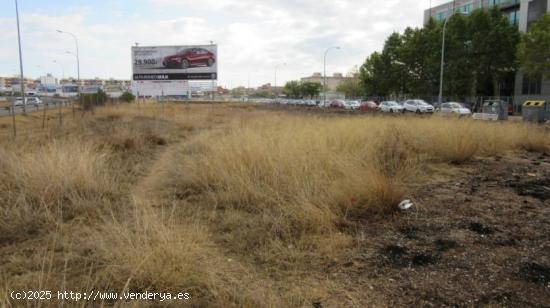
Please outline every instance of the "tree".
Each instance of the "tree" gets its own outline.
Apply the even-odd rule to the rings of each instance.
[[[500,95],[500,85],[506,85],[510,88],[509,81],[513,79],[517,66],[515,53],[520,33],[496,7],[490,10],[477,10],[467,17],[456,13],[447,21],[443,89],[446,96],[454,96],[465,97],[471,95]],[[432,96],[437,95],[439,91],[441,64],[441,54],[443,23],[430,19],[423,28],[407,28],[402,34],[392,33],[385,42],[383,50],[372,54],[360,68],[360,79],[366,94],[381,96],[404,94],[419,96],[427,95]],[[541,52],[548,50],[547,46],[541,48]],[[540,60],[540,56],[537,60],[533,60],[533,65]]]
[[[250,95],[252,96],[250,97],[257,98],[268,98],[272,96],[270,92],[266,90],[259,90],[261,91],[256,91]]]
[[[532,25],[528,32],[524,34],[518,47],[518,57],[522,67],[528,75],[534,78],[538,78],[543,77],[550,80],[550,14],[546,13],[541,19]]]
[[[469,31],[471,38],[471,48],[469,52],[469,56],[472,62],[472,67],[473,87],[477,95],[500,95],[499,86],[501,81],[505,79],[507,75],[514,75],[517,68],[516,51],[519,40],[519,32],[516,27],[509,22],[507,18],[503,16],[499,9],[495,7],[489,11],[485,10],[476,10],[468,17],[469,25]]]
[[[319,96],[322,86],[320,83],[314,82],[304,81],[300,83],[301,95],[305,97],[308,97],[313,98]]]
[[[348,78],[346,79],[338,85],[336,91],[344,94],[346,98],[359,98],[365,95],[365,90],[361,82],[357,68],[356,68],[348,74]]]
[[[245,88],[243,87],[238,87],[233,89],[232,89],[230,93],[232,98],[238,98],[242,97],[245,93]]]
[[[285,84],[283,91],[288,97],[294,98],[298,98],[302,95],[302,91],[301,86],[299,81],[290,81]]]
[[[364,89],[365,94],[368,96],[384,96],[388,94],[389,90],[384,78],[385,71],[386,67],[382,59],[382,55],[378,52],[374,52],[371,56],[367,58],[364,64],[360,67],[359,72],[359,78]]]
[[[472,86],[472,74],[473,70],[471,58],[469,56],[471,45],[471,36],[469,30],[468,18],[460,14],[456,14],[449,20],[446,33],[445,63],[444,74],[444,92],[446,96],[454,96],[462,99],[469,96]],[[440,51],[437,55],[440,56]]]

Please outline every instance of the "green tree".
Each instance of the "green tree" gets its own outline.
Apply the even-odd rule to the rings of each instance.
[[[258,91],[256,91],[250,95],[252,96],[250,97],[259,98],[268,98],[272,96],[270,92],[266,90],[262,90]]]
[[[499,86],[513,79],[517,66],[515,53],[519,37],[518,31],[498,9],[494,8],[490,10],[476,10],[469,16],[455,14],[449,18],[446,30],[445,63],[444,70],[444,96],[500,95]],[[360,78],[366,94],[384,96],[389,95],[406,94],[418,96],[425,95],[434,96],[439,92],[443,22],[437,22],[432,19],[422,28],[407,28],[402,34],[392,33],[385,42],[382,52],[374,52],[360,68]],[[533,60],[533,65],[544,56],[539,56],[539,60]],[[542,46],[541,52],[549,49]]]
[[[471,45],[471,35],[469,31],[468,18],[460,14],[455,14],[448,22],[446,33],[445,64],[444,73],[444,91],[445,96],[452,96],[463,99],[469,95],[472,85],[472,70],[473,72],[472,62],[469,56]],[[440,51],[436,54],[440,57]],[[437,69],[440,70],[440,64]],[[439,81],[436,85],[439,86]]]
[[[359,72],[359,78],[364,89],[364,93],[368,96],[384,96],[389,94],[390,90],[385,79],[384,75],[386,71],[386,66],[384,62],[380,53],[374,52],[371,56],[367,58],[364,64],[360,67]]]
[[[302,91],[300,82],[298,81],[290,81],[285,84],[283,91],[288,97],[294,98],[298,98],[302,95]]]
[[[507,18],[503,16],[499,9],[495,7],[489,11],[485,10],[475,10],[468,19],[470,25],[471,43],[469,54],[472,64],[473,92],[478,95],[499,95],[499,86],[504,79],[508,76],[514,74],[517,69],[516,52],[519,41],[519,32],[516,27],[509,22]]]
[[[246,92],[244,87],[238,87],[233,89],[232,89],[230,93],[232,98],[238,98],[242,97],[245,93]]]
[[[518,47],[518,57],[522,68],[532,77],[536,78],[545,77],[546,79],[550,79],[550,14],[546,13],[541,19],[532,25],[528,32],[524,34]]]
[[[359,98],[365,96],[365,90],[362,84],[357,68],[353,69],[348,75],[346,79],[337,86],[336,91],[344,94],[346,98]]]
[[[318,97],[320,93],[322,86],[320,83],[314,82],[304,81],[300,83],[300,91],[302,96],[311,98]]]

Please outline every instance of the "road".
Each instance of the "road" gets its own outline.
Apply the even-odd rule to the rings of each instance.
[[[70,101],[66,99],[53,98],[49,97],[42,97],[43,104],[37,105],[26,105],[26,113],[31,113],[40,111],[44,109],[47,104],[47,109],[52,109],[60,106],[59,103],[63,106],[69,105]],[[11,107],[2,107],[0,110],[0,117],[7,116],[11,116]],[[15,106],[15,114],[22,114],[24,109],[23,110],[23,106]]]

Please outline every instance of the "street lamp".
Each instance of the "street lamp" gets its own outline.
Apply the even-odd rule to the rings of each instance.
[[[23,113],[26,113],[25,89],[25,84],[24,80],[23,67],[22,53],[21,40],[18,9],[18,2],[19,1],[15,0],[16,16],[17,22],[18,44],[19,51],[20,69],[20,83],[21,93],[23,101]],[[13,128],[14,136],[16,136],[15,121],[15,104],[14,102],[12,106],[13,124]]]
[[[80,95],[80,74],[79,55],[79,49],[77,37],[73,34],[72,33],[60,30],[56,30],[58,33],[63,34],[67,34],[73,37],[74,41],[75,41],[76,51],[76,55],[68,51],[66,52],[68,53],[76,56],[77,64],[77,69],[78,87],[78,92]]]
[[[66,50],[65,52],[67,52],[65,53],[71,55],[77,59],[77,63],[78,62],[78,58],[76,54],[70,51]],[[78,87],[80,87],[80,78],[78,75]]]
[[[442,103],[443,89],[443,83],[444,65],[444,61],[445,43],[445,39],[446,27],[450,16],[445,19],[445,21],[443,26],[442,39],[442,44],[441,59],[440,70],[439,95],[438,99],[439,105],[440,107]]]
[[[53,62],[59,64],[62,70],[62,79],[66,78],[65,77],[64,72],[64,68],[63,64],[57,61],[58,60],[53,60]]]
[[[335,46],[327,48],[324,54],[324,61],[323,80],[323,106],[327,105],[326,104],[326,64],[326,57],[328,52],[332,49],[336,49],[340,50],[340,47],[338,46]]]
[[[44,87],[46,86],[42,84],[42,78],[41,74],[45,72],[42,66],[40,65],[34,65],[40,70],[38,71],[42,71],[42,73],[39,73],[40,87],[39,85],[37,93],[40,93],[42,88],[42,92],[44,92]]]
[[[279,66],[279,65],[278,63],[275,67],[274,82],[274,91],[277,99],[278,94],[277,91],[277,70]],[[286,63],[283,63],[280,65],[285,66],[286,66]]]
[[[53,60],[53,62],[59,64],[62,70],[62,77],[60,81],[59,80],[59,84],[61,88],[61,92],[63,95],[63,86],[61,81],[65,79],[64,71],[64,67],[62,63],[57,61],[58,60]]]
[[[442,45],[441,56],[440,73],[439,94],[438,101],[440,106],[442,104],[443,94],[443,84],[444,64],[445,43],[445,41],[446,27],[449,19],[453,16],[454,16],[455,12],[452,13],[452,14],[445,18],[445,21],[443,26],[442,35]],[[461,14],[465,13],[459,12],[457,13]]]

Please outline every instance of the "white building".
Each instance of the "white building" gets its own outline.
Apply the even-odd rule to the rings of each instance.
[[[58,83],[58,82],[57,78],[56,78],[50,74],[45,75],[47,76],[41,76],[40,79],[40,84],[46,87],[55,87]]]

